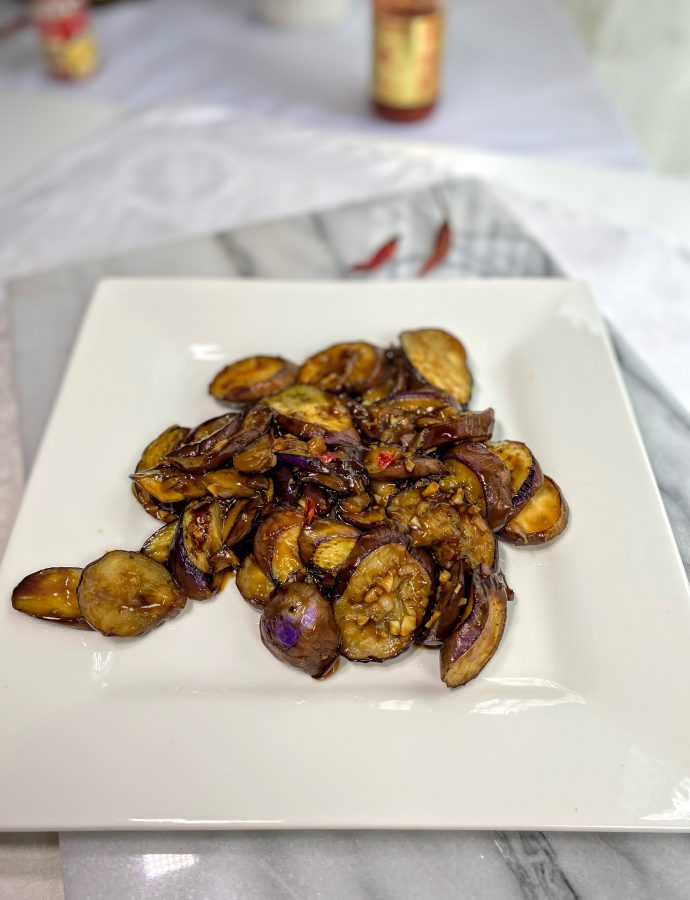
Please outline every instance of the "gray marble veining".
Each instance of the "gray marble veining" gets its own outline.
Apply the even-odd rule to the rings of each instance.
[[[406,898],[413,900],[500,900],[525,897],[529,900],[642,900],[648,898],[683,900],[690,894],[690,835],[450,832],[235,832],[182,834],[178,833],[61,834],[66,897],[93,900],[202,898],[370,900]],[[438,225],[449,216],[454,224],[454,241],[447,259],[432,277],[485,276],[551,276],[558,269],[540,246],[475,182],[457,182],[408,195],[269,224],[37,276],[15,283],[11,291],[15,356],[25,458],[31,463],[87,300],[98,280],[112,275],[307,278],[353,277],[351,267],[392,235],[400,234],[400,254],[389,264],[367,278],[411,277],[428,254]],[[690,419],[629,348],[614,336],[621,367],[686,568],[690,565]],[[615,435],[602,437],[615,452]]]

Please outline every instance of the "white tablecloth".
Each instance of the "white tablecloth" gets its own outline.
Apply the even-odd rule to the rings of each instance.
[[[602,92],[574,32],[556,0],[450,0],[443,102],[434,117],[416,125],[401,126],[376,119],[369,110],[370,0],[353,0],[349,17],[334,29],[294,32],[265,27],[251,15],[252,0],[149,0],[104,8],[94,14],[105,60],[102,72],[81,85],[50,82],[41,71],[34,35],[28,29],[2,44],[0,51],[0,87],[45,90],[84,99],[97,99],[127,107],[151,105],[178,99],[226,104],[261,115],[278,116],[303,125],[364,132],[381,137],[471,146],[491,150],[555,156],[610,165],[639,166],[643,161],[627,129]]]

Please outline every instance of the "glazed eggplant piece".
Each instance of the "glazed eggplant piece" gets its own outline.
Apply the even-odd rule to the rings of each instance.
[[[378,505],[373,497],[367,493],[360,493],[339,500],[336,509],[339,518],[356,527],[364,530],[368,530],[387,521],[385,507]]]
[[[497,649],[504,631],[507,612],[508,590],[503,576],[482,565],[473,572],[471,588],[472,612],[465,621],[459,624],[443,644],[440,654],[440,668],[441,678],[448,687],[456,687],[464,684],[476,677],[489,661]]]
[[[310,523],[303,526],[298,541],[298,549],[301,558],[326,590],[332,588],[335,583],[335,578],[348,559],[360,535],[357,529],[345,523],[333,520],[314,518]]]
[[[554,539],[564,531],[569,521],[569,510],[568,505],[558,485],[549,476],[544,476],[543,484],[517,515],[499,532],[499,536],[507,542],[520,545],[536,545],[545,543]]]
[[[433,482],[409,487],[392,496],[387,504],[387,516],[403,531],[408,533],[414,546],[430,548],[440,565],[447,568],[458,558],[466,557],[472,569],[484,562],[493,567],[496,557],[496,541],[492,531],[483,516],[465,503],[464,495],[459,492],[451,498],[443,492],[438,482]]]
[[[176,521],[167,524],[152,534],[145,542],[141,548],[141,552],[148,557],[159,563],[163,564],[167,563],[177,526],[177,519]]]
[[[208,493],[215,497],[226,499],[244,498],[262,496],[266,502],[271,502],[273,491],[272,480],[264,475],[250,475],[240,473],[230,468],[227,468],[199,476],[195,479],[200,486],[202,495]]]
[[[209,387],[209,391],[213,397],[225,403],[234,404],[253,403],[290,386],[295,382],[298,370],[297,366],[281,357],[271,356],[255,356],[240,360],[227,366],[216,375]]]
[[[416,632],[422,623],[433,587],[433,579],[429,572],[428,561],[415,556],[408,538],[390,527],[380,526],[359,539],[339,576],[334,611],[342,642],[341,653],[349,659],[361,662],[382,661],[396,657],[411,646]]]
[[[189,444],[196,443],[210,436],[228,425],[232,422],[237,420],[238,412],[230,412],[219,416],[216,416],[201,423],[188,434],[184,442]]]
[[[480,411],[457,411],[456,415],[443,422],[429,424],[421,429],[410,445],[410,449],[419,450],[427,450],[447,444],[462,441],[486,441],[492,436],[494,424],[494,411],[491,407]]]
[[[260,633],[263,644],[278,659],[316,678],[324,677],[333,667],[339,655],[340,636],[331,605],[322,595],[314,585],[307,583],[294,583],[276,591],[264,606],[260,623]]]
[[[428,385],[447,394],[463,406],[467,405],[471,397],[473,382],[472,376],[468,366],[465,348],[459,340],[444,330],[432,328],[404,332],[400,334],[400,342],[403,353],[416,382],[422,385]]]
[[[87,628],[88,626],[82,615],[77,598],[77,589],[83,569],[66,567],[52,567],[37,571],[25,577],[12,591],[12,604],[15,609],[28,615],[40,619],[74,627]]]
[[[226,512],[222,531],[224,547],[234,547],[248,537],[263,507],[263,503],[260,498],[254,497],[250,498],[240,498],[226,503]]]
[[[253,555],[249,553],[241,564],[236,576],[236,585],[243,598],[252,605],[258,608],[263,608],[276,587],[275,583],[262,571]]]
[[[187,598],[164,566],[141,553],[114,549],[84,568],[77,590],[78,603],[82,615],[90,627],[107,636],[130,637],[142,634],[179,614],[186,604]]]
[[[312,484],[302,484],[300,506],[304,503],[305,507],[310,503],[313,504],[314,514],[319,517],[323,517],[329,514],[332,508],[332,502],[331,498],[326,490],[318,485]]]
[[[168,505],[169,511],[164,521],[172,521],[178,517],[180,508],[173,505],[186,500],[195,499],[204,495],[206,488],[202,481],[192,473],[179,470],[171,466],[162,465],[158,467],[137,472],[131,476],[134,486],[142,489],[162,504]]]
[[[256,407],[249,410],[244,417],[238,415],[222,428],[198,442],[184,445],[167,454],[165,462],[189,472],[205,473],[216,470],[231,462],[234,456],[243,452],[254,445],[268,430],[273,419],[273,413],[265,407]]]
[[[188,438],[189,428],[173,425],[167,429],[151,441],[144,450],[135,470],[137,473],[157,467],[166,454],[180,445]],[[178,513],[172,504],[162,502],[136,482],[131,486],[135,497],[147,513],[162,521],[169,522],[176,520]]]
[[[344,402],[334,395],[308,384],[296,384],[266,399],[266,403],[274,410],[278,424],[285,433],[301,438],[323,437],[326,443],[332,445],[360,444],[360,437],[354,426],[350,413]]]
[[[278,438],[275,442],[276,457],[280,464],[295,468],[299,473],[299,480],[305,483],[316,484],[339,494],[351,494],[360,492],[366,489],[368,482],[366,470],[354,456],[346,451],[340,450],[333,452],[326,449],[325,444],[321,441],[321,448],[314,446],[319,439],[313,439],[308,442],[293,438]]]
[[[348,342],[334,345],[305,360],[298,374],[298,382],[313,385],[332,393],[348,393],[356,396],[383,381],[387,374],[385,354],[381,349],[367,342]]]
[[[374,445],[366,449],[363,455],[363,464],[369,477],[373,481],[386,481],[444,475],[446,471],[444,464],[434,457],[413,454],[405,451],[400,447],[392,445]]]
[[[512,497],[512,506],[510,518],[514,518],[541,487],[544,479],[541,467],[531,451],[524,443],[507,440],[486,445],[489,450],[500,458],[507,466],[510,472]]]
[[[261,522],[255,534],[253,546],[254,557],[263,572],[280,586],[304,574],[303,562],[299,554],[298,541],[304,522],[304,515],[300,510],[286,509],[276,511]]]
[[[397,393],[403,392],[408,388],[409,374],[405,360],[399,348],[389,348],[385,353],[386,367],[384,376],[380,383],[372,387],[368,387],[362,394],[361,402],[366,405],[371,404]]]
[[[432,389],[427,389],[397,393],[364,407],[356,408],[359,426],[366,437],[386,443],[409,443],[418,430],[430,424],[442,423],[456,418],[459,411],[448,397]]]
[[[226,508],[223,502],[213,498],[205,498],[188,503],[178,523],[169,555],[169,564],[170,570],[176,581],[189,597],[196,600],[204,600],[213,596],[219,589],[221,582],[213,563],[214,558],[223,548],[223,528]]]
[[[232,463],[233,467],[241,472],[251,474],[266,472],[276,465],[276,456],[274,450],[274,439],[270,432],[262,435],[252,444],[244,450],[233,456]]]
[[[467,606],[468,600],[465,583],[469,566],[463,558],[453,560],[449,569],[442,569],[437,580],[437,586],[433,602],[429,604],[422,630],[415,641],[426,647],[440,647],[459,622]]]
[[[512,494],[510,470],[500,457],[493,453],[481,444],[467,441],[456,444],[444,455],[444,461],[456,460],[471,470],[477,477],[481,484],[484,497],[484,514],[491,528],[497,530],[503,527],[509,519],[512,509]]]

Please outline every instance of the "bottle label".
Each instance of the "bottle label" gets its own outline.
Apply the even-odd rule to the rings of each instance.
[[[443,24],[442,14],[434,12],[409,16],[385,13],[377,13],[374,22],[374,72],[373,95],[375,101],[385,106],[402,109],[412,109],[431,105],[437,98],[439,87]]]

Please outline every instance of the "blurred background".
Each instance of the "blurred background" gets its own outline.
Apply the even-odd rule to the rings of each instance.
[[[561,89],[564,103],[583,103],[582,71],[574,57],[586,54],[594,77],[630,129],[646,162],[658,171],[682,175],[690,172],[690,152],[686,138],[690,124],[690,3],[686,0],[665,0],[661,5],[637,0],[517,0],[448,0],[443,105],[434,122],[395,138],[460,141],[491,149],[549,153],[585,159],[591,134],[565,132],[560,146],[543,138],[549,127],[536,122],[539,80],[542,95]],[[81,73],[79,84],[52,86],[60,95],[137,107],[181,99],[233,104],[298,122],[372,131],[367,102],[372,22],[368,0],[130,0],[94,4],[90,23],[102,55],[99,71]],[[0,16],[4,37],[0,42],[0,88],[43,92],[51,87],[43,72],[36,28],[21,24],[28,5],[20,0],[0,0]],[[537,126],[530,138],[518,133],[512,114],[525,115],[525,129]],[[471,107],[468,96],[473,93],[483,102],[483,118]],[[506,119],[494,122],[487,101]],[[515,111],[505,109],[507,93],[515,99]],[[59,13],[60,3],[48,0],[33,7],[53,6]],[[554,40],[553,31],[558,17],[562,33]],[[282,26],[296,26],[284,34]],[[534,96],[521,96],[528,88]]]

